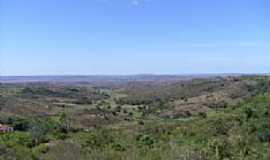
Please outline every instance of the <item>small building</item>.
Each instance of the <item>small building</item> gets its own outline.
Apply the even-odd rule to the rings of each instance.
[[[14,131],[13,127],[10,127],[6,125],[0,124],[0,133],[4,133],[13,132]]]

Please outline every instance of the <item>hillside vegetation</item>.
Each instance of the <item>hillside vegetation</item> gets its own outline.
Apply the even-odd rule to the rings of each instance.
[[[270,160],[270,78],[261,76],[251,76],[249,77],[220,77],[205,79],[194,79],[186,81],[164,81],[156,83],[149,81],[131,81],[101,86],[85,83],[68,84],[62,83],[17,83],[0,85],[0,123],[13,127],[15,131],[7,133],[0,133],[0,159],[7,160],[19,159],[32,160],[75,160],[79,159],[92,160],[255,160]]]

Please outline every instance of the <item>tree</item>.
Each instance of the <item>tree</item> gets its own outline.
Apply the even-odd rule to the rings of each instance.
[[[68,133],[70,131],[71,125],[71,120],[69,116],[68,117],[67,113],[61,113],[59,117],[59,125],[60,131],[64,133]]]
[[[53,127],[54,126],[47,121],[41,120],[36,120],[32,122],[31,122],[29,131],[32,139],[32,143],[34,147],[35,146],[41,143],[42,143],[43,140],[45,140],[45,136]]]

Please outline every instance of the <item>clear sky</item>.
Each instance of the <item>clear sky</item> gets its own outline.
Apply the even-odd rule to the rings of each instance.
[[[261,73],[270,72],[270,0],[265,0],[0,0],[0,75],[23,75],[96,74],[136,74],[143,73],[166,74],[219,73]]]

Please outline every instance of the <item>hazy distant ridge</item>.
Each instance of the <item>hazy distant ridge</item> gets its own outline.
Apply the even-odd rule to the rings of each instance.
[[[220,77],[233,76],[239,76],[243,74],[207,74],[187,75],[145,75],[141,75],[101,75],[81,76],[0,76],[0,82],[3,83],[15,83],[36,82],[86,82],[111,81],[171,81],[188,80],[196,78],[204,78],[215,77],[222,76]]]

